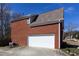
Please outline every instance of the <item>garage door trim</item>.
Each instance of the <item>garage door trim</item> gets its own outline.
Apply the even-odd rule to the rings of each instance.
[[[48,40],[48,41],[45,41],[49,45],[49,43],[50,43],[50,47],[52,43],[52,47],[51,48],[55,48],[55,35],[54,34],[40,34],[40,35],[31,35],[31,36],[28,36],[28,44],[30,47],[39,47],[39,46],[33,46],[33,45],[31,45],[32,43],[30,43],[30,41],[37,40],[36,37],[38,38],[39,41],[39,37],[40,39],[44,38],[46,36],[48,39],[46,39],[46,40]],[[44,48],[49,48],[49,46]],[[40,42],[38,42],[39,44]],[[33,42],[35,44],[35,43]],[[52,38],[52,39],[51,39]],[[45,40],[45,39],[44,40]],[[49,39],[49,40],[48,39]],[[41,41],[42,42],[42,41]],[[51,42],[50,42],[51,41]],[[36,42],[37,43],[37,42]],[[43,47],[43,46],[42,46]]]

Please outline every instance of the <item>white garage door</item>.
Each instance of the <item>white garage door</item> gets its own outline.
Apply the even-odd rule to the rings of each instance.
[[[42,35],[44,36],[29,36],[28,38],[29,42],[29,46],[34,47],[41,47],[50,48],[54,48],[55,46],[54,41],[55,43],[54,39],[55,41],[55,37],[53,35],[51,36],[46,36]]]

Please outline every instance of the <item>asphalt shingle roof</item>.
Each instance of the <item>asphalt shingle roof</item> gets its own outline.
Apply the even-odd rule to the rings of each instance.
[[[62,7],[61,9],[59,9],[52,11],[42,14],[41,14],[37,17],[36,21],[31,23],[30,26],[36,26],[49,24],[59,22],[62,20],[64,20],[64,15],[63,17],[64,13],[63,15],[64,12]]]

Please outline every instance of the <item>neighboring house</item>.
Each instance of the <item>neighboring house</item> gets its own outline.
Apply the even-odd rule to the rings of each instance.
[[[10,27],[11,25],[11,38],[12,42],[13,42],[21,46],[37,47],[49,48],[56,49],[60,48],[62,43],[63,34],[64,22],[63,24],[64,20],[63,14],[64,16],[63,11],[64,13],[63,8],[62,8],[60,9],[59,9],[45,13],[37,15],[24,16],[15,20],[11,22]]]
[[[70,32],[64,32],[64,39],[68,39],[71,40],[71,38],[73,39],[79,39],[79,31],[73,31],[70,36]],[[70,37],[71,36],[71,37]]]

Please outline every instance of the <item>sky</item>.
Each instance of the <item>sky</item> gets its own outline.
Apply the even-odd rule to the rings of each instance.
[[[38,14],[47,12],[52,11],[59,8],[64,8],[64,26],[66,26],[70,23],[72,23],[76,25],[79,25],[79,20],[78,22],[79,18],[79,4],[77,3],[68,3],[70,4],[66,3],[63,4],[59,3],[60,4],[56,3],[58,4],[54,3],[15,3],[13,4],[9,4],[9,6],[12,11],[12,12],[19,13],[24,15],[33,14]],[[77,27],[77,30],[79,30],[79,27]]]

